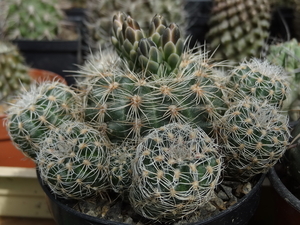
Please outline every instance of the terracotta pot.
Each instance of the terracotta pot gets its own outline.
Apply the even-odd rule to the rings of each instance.
[[[5,124],[6,115],[4,114],[0,114],[0,166],[11,167],[18,167],[33,168],[35,167],[35,163],[29,158],[25,156],[22,152],[15,147],[10,138],[7,131]],[[52,72],[38,69],[30,69],[29,74],[32,78],[34,80],[38,82],[57,80],[65,84],[67,84],[64,78],[59,75]]]
[[[38,69],[30,69],[29,72],[30,77],[34,80],[38,82],[48,81],[52,81],[56,80],[61,82],[62,83],[67,84],[65,79],[61,76],[57,74],[50,71]]]

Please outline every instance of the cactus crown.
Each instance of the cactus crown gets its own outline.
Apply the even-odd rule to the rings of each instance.
[[[154,16],[150,24],[148,34],[145,33],[134,19],[123,13],[116,14],[113,19],[113,31],[112,42],[121,56],[127,60],[131,68],[138,71],[139,69],[148,73],[157,74],[161,76],[166,73],[170,73],[176,70],[180,64],[181,60],[181,55],[183,51],[184,43],[181,37],[179,28],[176,24],[172,23],[168,25],[163,17],[158,15]]]

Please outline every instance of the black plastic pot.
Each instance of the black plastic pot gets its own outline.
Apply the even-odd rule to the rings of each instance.
[[[259,180],[253,188],[251,192],[242,198],[241,197],[240,201],[226,210],[223,211],[212,218],[194,223],[190,223],[190,225],[246,225],[254,214],[258,206],[260,199],[260,191],[262,183],[265,177],[265,174],[259,176]],[[50,210],[57,225],[128,225],[123,223],[109,221],[86,215],[75,210],[68,206],[74,204],[74,202],[60,199],[56,198],[50,191],[46,185],[45,186],[38,175],[40,184],[47,196]]]
[[[34,68],[46,70],[53,72],[60,75],[64,77],[69,85],[76,83],[74,79],[71,75],[75,73],[68,72],[78,70],[77,65],[81,64],[81,40],[67,41],[60,40],[46,41],[24,40],[13,40],[12,42],[17,45],[20,51],[24,57],[27,64]]]
[[[271,41],[272,43],[273,39],[277,40],[276,39],[283,41],[288,41],[296,37],[295,31],[293,26],[294,16],[294,9],[285,7],[282,7],[277,9],[273,12],[272,17],[270,29],[270,33]]]
[[[281,177],[274,167],[268,172],[268,177],[272,185],[275,190],[276,206],[275,217],[276,225],[288,224],[289,225],[299,225],[300,223],[300,200],[290,191],[286,185],[286,182],[284,181],[284,177],[281,178]]]

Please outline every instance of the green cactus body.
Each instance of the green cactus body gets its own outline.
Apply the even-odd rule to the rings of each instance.
[[[223,153],[226,157],[226,165],[227,176],[247,180],[254,176],[254,175],[267,172],[283,155],[288,145],[290,135],[288,128],[288,117],[280,114],[275,106],[271,105],[266,102],[263,103],[254,99],[248,99],[239,101],[228,109],[222,119],[222,123],[221,136],[224,143]]]
[[[53,129],[62,123],[62,121],[80,119],[80,113],[82,109],[80,97],[72,90],[68,86],[58,82],[44,82],[39,85],[33,85],[31,90],[22,94],[15,104],[10,107],[7,114],[7,128],[11,138],[19,149],[26,155],[35,160],[37,152],[39,151],[41,142],[47,135],[47,131]]]
[[[175,220],[187,215],[203,205],[212,197],[213,191],[219,180],[222,169],[222,159],[218,152],[218,147],[211,138],[208,137],[202,129],[198,128],[194,129],[188,125],[184,125],[173,123],[154,130],[146,136],[138,146],[136,156],[133,162],[133,180],[130,189],[129,199],[135,210],[140,214],[147,218],[160,221]]]
[[[51,40],[57,38],[59,26],[59,22],[63,18],[63,13],[58,9],[56,0],[28,0],[24,1],[20,0],[13,0],[9,1],[6,1],[5,8],[7,10],[6,14],[4,30],[5,36],[10,39],[19,39],[42,40],[42,39]]]
[[[136,143],[135,143],[126,142],[121,145],[113,145],[110,155],[109,176],[110,182],[111,187],[115,192],[125,194],[123,193],[128,192],[128,190],[132,182],[132,173],[131,164],[135,156],[136,150]]]
[[[269,0],[235,0],[231,1],[215,0],[211,14],[209,24],[209,30],[206,36],[206,40],[212,50],[217,50],[214,56],[216,59],[227,60],[234,60],[239,61],[249,57],[257,57],[264,46],[265,42],[269,35],[269,30],[271,18],[270,8],[270,4]]]
[[[118,65],[116,69],[113,65],[105,71],[101,69],[97,71],[89,66],[81,69],[87,78],[77,85],[84,91],[85,110],[85,118],[92,126],[106,129],[112,139],[133,138],[138,141],[147,130],[165,125],[171,122],[187,122],[200,126],[208,132],[213,132],[213,122],[221,117],[227,108],[227,90],[226,86],[227,78],[222,71],[217,69],[214,64],[210,64],[206,54],[202,52],[192,53],[195,49],[183,51],[183,42],[180,38],[180,33],[175,25],[165,26],[163,17],[158,16],[154,17],[150,26],[152,30],[152,36],[146,39],[139,36],[144,33],[133,19],[119,13],[114,20],[114,31],[113,42],[117,50],[126,61],[116,60]],[[92,67],[102,67],[101,62],[97,61],[97,65]],[[143,52],[142,59],[139,58],[139,51]],[[126,23],[126,17],[131,21]],[[150,47],[145,41],[151,43]],[[122,27],[122,22],[127,25]],[[128,37],[123,35],[128,32]],[[130,46],[125,44],[131,42]],[[149,67],[153,69],[151,73]],[[156,56],[160,54],[161,58]]]
[[[53,193],[59,197],[75,199],[82,199],[94,195],[98,192],[104,191],[109,187],[108,178],[109,154],[110,144],[107,138],[98,131],[80,122],[67,121],[56,128],[51,130],[44,140],[37,158],[39,171],[42,179],[50,188]]]
[[[270,103],[281,107],[286,97],[289,90],[288,78],[286,73],[281,67],[271,64],[267,61],[262,61],[254,58],[249,61],[245,61],[241,63],[231,71],[230,77],[231,83],[231,87],[235,92],[235,96],[236,98],[239,94],[243,99],[245,95],[249,97],[254,97],[263,101],[266,100]]]
[[[28,74],[28,68],[25,64],[25,60],[24,59],[18,50],[17,47],[10,43],[0,41],[0,99],[1,104],[9,100],[9,97],[13,97],[14,94],[22,89],[22,87],[27,88],[31,82],[31,80]]]

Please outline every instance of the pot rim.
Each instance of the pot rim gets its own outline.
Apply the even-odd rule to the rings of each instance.
[[[300,212],[300,200],[292,193],[290,191],[282,182],[278,175],[277,174],[275,169],[274,167],[269,170],[268,177],[273,187],[278,194],[289,204],[296,210]]]

